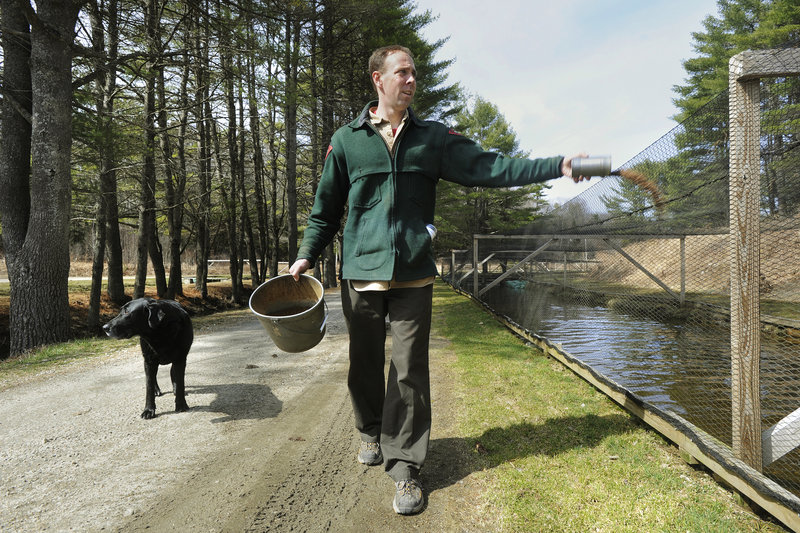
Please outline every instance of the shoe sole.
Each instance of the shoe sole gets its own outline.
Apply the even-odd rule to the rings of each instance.
[[[375,466],[379,465],[383,463],[383,459],[382,455],[378,460],[371,462],[367,462],[369,461],[362,460],[360,456],[357,456],[357,461],[362,464],[369,466]]]
[[[393,500],[393,508],[396,513],[402,515],[410,515],[419,513],[424,507],[424,498],[420,501],[419,505],[410,510],[406,511],[402,511],[397,507],[397,502]]]

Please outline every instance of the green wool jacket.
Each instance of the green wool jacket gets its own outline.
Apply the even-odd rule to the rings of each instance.
[[[559,177],[563,156],[529,160],[511,158],[485,151],[475,143],[438,122],[419,120],[409,108],[409,118],[395,142],[393,154],[369,120],[369,109],[378,103],[371,102],[357,119],[336,131],[331,140],[302,244],[298,252],[298,259],[306,259],[313,265],[325,246],[334,238],[339,228],[346,204],[348,209],[342,244],[342,279],[371,281],[412,281],[437,274],[430,237],[425,225],[433,223],[437,181],[443,179],[467,186],[506,187],[525,185]]]

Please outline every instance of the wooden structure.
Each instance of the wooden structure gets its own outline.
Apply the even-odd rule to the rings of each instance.
[[[731,349],[732,385],[732,448],[734,456],[760,472],[764,462],[762,443],[760,399],[759,395],[760,333],[760,307],[759,290],[760,268],[760,176],[761,172],[760,143],[760,82],[761,78],[800,75],[800,49],[780,49],[742,52],[732,57],[729,64],[729,111],[730,163],[729,170],[731,277]],[[800,422],[800,418],[794,417],[795,423]]]

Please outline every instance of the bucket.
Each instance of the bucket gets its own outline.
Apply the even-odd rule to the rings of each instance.
[[[324,290],[322,285],[316,278],[303,274],[297,282],[291,275],[285,274],[271,279],[260,285],[252,294],[249,301],[250,309],[257,317],[277,347],[284,351],[293,353],[309,350],[320,342],[325,333],[328,314],[327,305],[324,300]]]

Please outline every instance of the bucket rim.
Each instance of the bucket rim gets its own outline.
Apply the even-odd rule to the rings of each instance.
[[[255,310],[253,306],[253,299],[260,289],[270,283],[282,278],[293,277],[291,274],[284,274],[273,277],[267,280],[258,286],[252,293],[248,301],[248,305],[252,313],[260,317],[272,320],[287,319],[297,317],[316,309],[319,305],[324,304],[324,298],[325,292],[324,287],[320,281],[314,277],[306,274],[301,274],[300,277],[307,279],[315,283],[319,288],[321,292],[321,295],[313,306],[299,313],[291,315],[271,315],[263,314]]]

